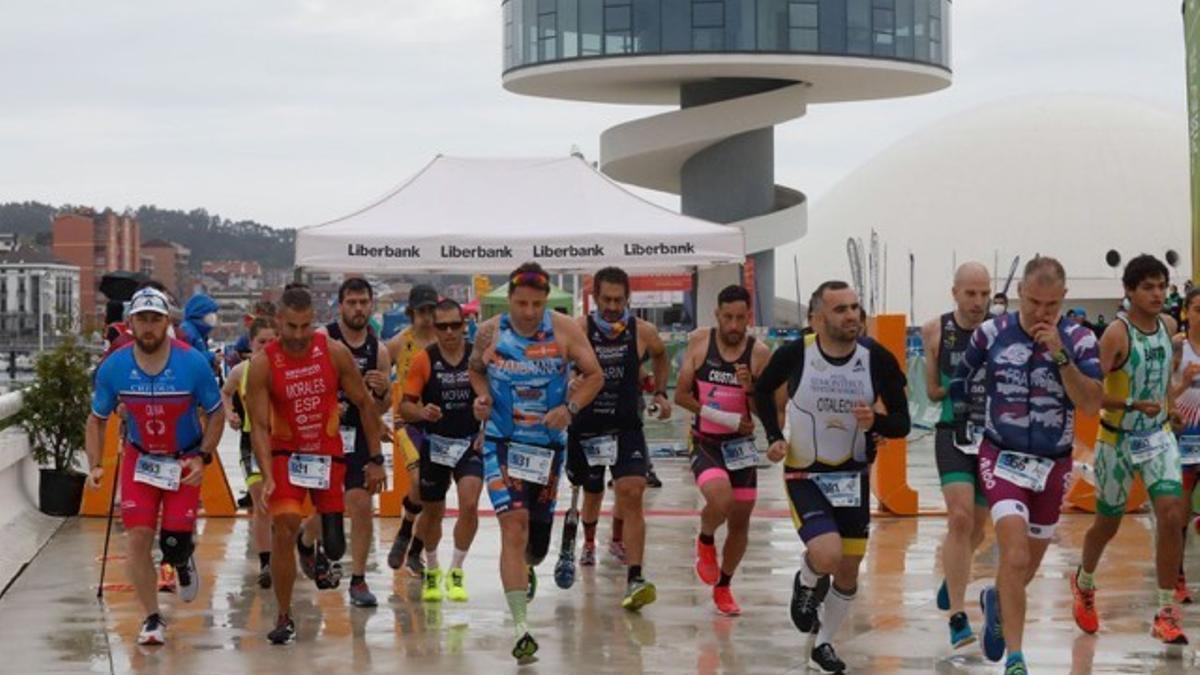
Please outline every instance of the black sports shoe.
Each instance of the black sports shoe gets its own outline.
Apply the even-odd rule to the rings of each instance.
[[[797,571],[794,580],[793,594],[790,606],[791,617],[794,624],[801,633],[813,633],[817,628],[817,611],[824,599],[830,587],[830,579],[828,575],[820,577],[815,587],[804,586],[801,580],[801,572]]]
[[[258,586],[263,589],[270,589],[272,585],[272,579],[270,566],[261,566],[257,579]]]
[[[298,534],[296,543],[301,572],[310,580],[316,579],[317,571],[316,567],[317,559],[316,545],[308,549],[309,552],[305,553],[305,548],[302,543],[302,535]]]
[[[288,615],[280,615],[277,619],[276,627],[268,634],[268,640],[275,645],[281,645],[286,644],[294,640],[296,632],[293,619]]]
[[[837,655],[831,644],[826,643],[817,646],[812,650],[810,658],[809,667],[818,670],[818,672],[829,674],[839,674],[845,672],[846,665]]]
[[[253,504],[251,496],[247,493],[243,493],[237,501],[237,507],[244,509],[248,509],[252,508]]]
[[[407,536],[397,533],[387,557],[387,562],[390,568],[394,570],[399,570],[404,564],[411,540],[411,535]]]
[[[513,657],[517,660],[518,664],[525,664],[530,663],[535,660],[534,656],[538,650],[538,645],[530,633],[526,632],[516,643],[511,653]]]
[[[647,486],[651,488],[661,488],[663,484],[652,467],[649,467],[646,478]]]

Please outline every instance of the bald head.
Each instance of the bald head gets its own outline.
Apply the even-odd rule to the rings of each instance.
[[[956,319],[963,328],[973,328],[979,325],[986,317],[988,305],[991,295],[991,280],[987,267],[977,262],[966,262],[959,266],[955,272],[952,294],[956,304]]]

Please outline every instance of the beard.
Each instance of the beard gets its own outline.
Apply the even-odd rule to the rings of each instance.
[[[729,333],[718,331],[718,334],[722,342],[726,345],[732,347],[741,344],[745,337],[745,333],[741,332],[729,332]]]
[[[145,353],[152,353],[157,351],[166,340],[165,334],[160,336],[150,332],[138,335],[135,335],[135,341],[139,349]]]
[[[300,353],[308,351],[311,340],[310,338],[281,338],[280,339],[281,346],[287,351],[293,353]]]
[[[357,315],[348,317],[344,316],[342,318],[343,322],[350,328],[354,330],[362,330],[368,325],[368,317],[365,315]]]

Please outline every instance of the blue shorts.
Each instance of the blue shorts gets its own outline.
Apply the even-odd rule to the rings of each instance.
[[[563,448],[554,448],[555,452],[548,481],[545,485],[510,477],[508,469],[508,442],[500,439],[485,438],[483,446],[483,460],[484,482],[494,510],[498,516],[513,510],[525,509],[529,511],[531,521],[552,522],[556,500],[559,477],[562,471],[565,455]]]

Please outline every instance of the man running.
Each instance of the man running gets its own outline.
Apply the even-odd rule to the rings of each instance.
[[[346,468],[344,481],[345,501],[351,524],[351,582],[348,590],[351,604],[357,607],[366,608],[377,606],[377,600],[365,580],[366,566],[373,536],[373,491],[367,489],[366,470],[371,459],[367,452],[366,437],[358,408],[349,404],[343,392],[339,392],[340,428]],[[338,291],[339,318],[322,328],[326,335],[347,347],[374,400],[370,415],[382,415],[390,407],[390,357],[369,325],[374,303],[372,287],[365,279],[349,278],[343,282]],[[303,550],[310,549],[320,535],[321,521],[315,513],[305,521],[297,545]],[[309,578],[315,579],[317,571],[311,563],[315,559],[300,555],[302,570]]]
[[[1186,291],[1183,306],[1183,318],[1186,324],[1186,333],[1176,336],[1176,345],[1173,364],[1175,374],[1170,395],[1172,403],[1172,417],[1178,431],[1178,441],[1183,473],[1183,496],[1186,503],[1191,502],[1193,518],[1196,514],[1194,494],[1200,469],[1200,289],[1192,288]],[[1189,604],[1193,602],[1184,571],[1183,558],[1186,554],[1187,524],[1181,529],[1184,546],[1175,587],[1175,601],[1181,604]]]
[[[1066,292],[1064,268],[1056,259],[1038,256],[1027,263],[1019,287],[1020,311],[1002,314],[985,322],[975,331],[950,387],[950,394],[956,403],[969,404],[968,384],[982,368],[985,372],[988,389],[986,426],[979,450],[979,477],[990,507],[1000,555],[996,584],[980,593],[985,619],[983,640],[984,654],[993,662],[1001,659],[1008,644],[1007,675],[1022,675],[1028,671],[1021,651],[1025,620],[1026,588],[1039,567],[1059,519],[1062,501],[1071,473],[1076,408],[1087,414],[1098,414],[1103,397],[1099,352],[1094,333],[1063,318],[1062,307]]]
[[[911,427],[905,390],[906,379],[895,356],[866,336],[857,293],[843,281],[826,281],[813,294],[814,333],[776,350],[756,386],[756,403],[770,446],[767,458],[776,463],[786,458],[784,479],[794,524],[807,549],[794,581],[791,609],[793,622],[803,634],[817,633],[808,664],[823,673],[842,673],[846,668],[831,644],[848,614],[857,590],[858,572],[866,550],[870,516],[869,468],[876,455],[876,438],[905,438]],[[785,385],[790,439],[785,439],[779,425],[778,390]]]
[[[605,380],[585,334],[570,317],[548,309],[549,275],[533,262],[521,265],[510,276],[508,286],[509,311],[481,324],[470,360],[470,379],[476,395],[474,407],[477,420],[486,421],[483,460],[488,493],[501,525],[500,574],[518,638],[511,654],[522,664],[533,659],[538,647],[526,625],[526,606],[537,590],[534,568],[545,556],[549,548],[558,480],[564,458],[568,424],[597,396]],[[567,393],[568,366],[572,366],[582,379],[572,393]]]
[[[239,362],[229,373],[221,392],[230,428],[239,432],[240,462],[244,473],[247,490],[251,500],[251,531],[253,544],[258,554],[259,566],[258,585],[265,590],[271,587],[270,565],[271,545],[271,524],[262,493],[262,472],[253,454],[251,436],[251,422],[245,405],[249,358]],[[247,347],[250,358],[262,352],[266,344],[277,338],[274,318],[260,318],[253,319],[249,326]]]
[[[121,514],[127,540],[127,572],[145,615],[137,640],[140,645],[163,645],[165,625],[157,602],[157,581],[151,550],[161,514],[159,541],[164,563],[175,567],[180,598],[189,603],[197,597],[200,581],[193,554],[195,525],[204,465],[210,462],[222,435],[224,416],[219,389],[205,354],[167,337],[170,310],[168,297],[155,289],[142,289],[132,296],[128,314],[134,342],[114,352],[102,362],[95,376],[91,414],[85,428],[85,448],[89,463],[90,487],[99,489],[104,470],[101,464],[105,421],[121,405],[124,409],[126,434],[120,465]]]
[[[454,602],[465,602],[468,598],[464,583],[463,564],[478,527],[478,501],[482,490],[483,462],[478,442],[480,425],[474,416],[473,405],[475,397],[468,371],[468,359],[473,346],[465,340],[465,323],[461,306],[453,299],[444,299],[434,308],[434,323],[438,341],[417,354],[409,368],[400,409],[405,421],[419,429],[421,439],[420,494],[424,509],[418,524],[418,534],[425,544],[426,567],[424,572],[423,599],[427,602],[441,602],[443,578],[439,563],[438,546],[441,540],[446,497],[452,478],[457,485],[459,515],[455,523],[453,557],[445,582],[445,594]]]
[[[250,361],[247,389],[253,449],[260,466],[270,467],[263,480],[263,496],[272,515],[273,540],[271,563],[274,590],[278,604],[277,623],[267,638],[274,644],[286,644],[295,638],[295,625],[290,613],[296,571],[294,551],[299,538],[305,497],[309,496],[321,520],[320,543],[328,560],[338,561],[346,551],[343,521],[346,465],[339,428],[339,389],[358,410],[370,458],[366,470],[367,492],[377,492],[386,480],[380,446],[381,424],[371,396],[350,351],[341,343],[315,331],[312,297],[305,285],[289,285],[283,293],[277,319],[280,336]],[[314,548],[300,543],[299,550],[307,566],[317,566],[317,588],[328,588],[337,585]]]
[[[596,307],[591,314],[578,320],[579,326],[586,334],[604,374],[604,387],[590,405],[582,409],[570,427],[567,474],[572,484],[583,487],[584,498],[581,516],[585,538],[580,565],[595,565],[595,535],[605,488],[606,468],[612,473],[616,495],[613,523],[621,522],[628,584],[621,606],[634,611],[656,600],[656,587],[644,579],[642,573],[646,526],[643,511],[643,498],[647,483],[648,450],[642,428],[641,405],[640,364],[647,353],[653,361],[654,381],[661,384],[667,381],[670,366],[665,347],[654,324],[634,318],[629,307],[630,283],[627,273],[617,267],[606,267],[595,273],[593,292]],[[654,396],[660,420],[668,419],[671,412],[665,389],[658,389]]]
[[[964,610],[964,598],[974,552],[983,540],[988,511],[982,488],[978,485],[978,445],[972,438],[984,429],[986,389],[981,370],[971,384],[966,409],[956,411],[953,401],[947,395],[947,390],[975,329],[987,318],[990,289],[989,270],[980,263],[967,262],[955,271],[952,295],[956,306],[954,310],[928,322],[921,329],[926,355],[926,386],[929,400],[941,403],[941,412],[935,430],[935,458],[947,512],[947,531],[941,551],[942,564],[945,577],[937,595],[937,608],[950,612],[949,625],[951,646],[958,648],[973,643],[976,639]]]
[[[1128,312],[1107,328],[1100,341],[1100,363],[1105,372],[1103,410],[1095,454],[1096,514],[1084,540],[1081,566],[1069,582],[1074,598],[1074,618],[1080,629],[1090,634],[1098,632],[1099,622],[1094,603],[1096,591],[1094,576],[1105,547],[1120,528],[1134,474],[1140,474],[1152,500],[1156,525],[1157,612],[1153,619],[1151,635],[1167,644],[1188,644],[1181,626],[1182,615],[1173,598],[1182,556],[1182,539],[1178,536],[1186,521],[1187,505],[1183,499],[1180,451],[1169,426],[1168,397],[1172,370],[1174,319],[1163,312],[1169,275],[1166,265],[1149,254],[1130,259],[1123,272],[1122,284],[1131,304]]]
[[[403,565],[409,574],[423,576],[424,566],[421,555],[424,545],[421,539],[412,537],[415,522],[422,509],[419,474],[420,458],[419,449],[420,443],[419,430],[406,428],[399,406],[408,371],[415,356],[437,340],[433,325],[433,312],[439,298],[435,289],[427,285],[416,285],[411,290],[405,311],[411,321],[411,325],[389,340],[386,345],[391,361],[395,366],[395,392],[393,396],[394,456],[396,462],[404,461],[409,477],[409,493],[404,497],[402,523],[390,549],[387,560],[392,570],[399,570]]]
[[[697,542],[695,567],[697,575],[704,584],[714,586],[713,599],[718,612],[729,617],[742,613],[730,589],[732,577],[746,550],[750,517],[756,501],[758,453],[754,445],[753,398],[754,380],[760,375],[770,356],[769,347],[747,334],[750,317],[750,293],[742,286],[732,285],[720,291],[715,312],[717,327],[709,329],[699,329],[690,336],[676,384],[675,403],[695,416],[692,432],[691,468],[698,488],[705,500]],[[719,564],[715,543],[715,531],[723,524],[727,525],[727,534]]]

